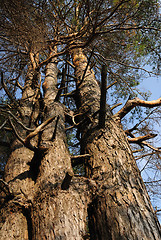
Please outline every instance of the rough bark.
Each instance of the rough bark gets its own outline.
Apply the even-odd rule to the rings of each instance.
[[[31,215],[33,224],[33,239],[82,239],[87,229],[87,201],[88,197],[87,192],[87,184],[78,178],[73,178],[67,189],[63,187],[65,181],[67,181],[66,177],[69,172],[73,175],[73,172],[71,164],[71,158],[67,147],[64,122],[65,118],[64,113],[64,109],[61,103],[55,101],[58,91],[56,86],[57,82],[57,63],[54,57],[48,65],[47,64],[45,82],[43,83],[44,93],[44,120],[56,115],[56,119],[46,127],[42,134],[40,145],[48,148],[48,151],[42,156],[40,168],[36,182],[36,193],[34,197],[33,206],[34,206],[31,211]]]
[[[158,222],[156,218],[152,207],[144,184],[141,177],[125,134],[119,121],[108,112],[106,118],[106,124],[104,129],[100,130],[98,126],[98,118],[96,113],[99,109],[100,97],[100,89],[95,79],[92,71],[88,68],[87,73],[83,81],[79,84],[87,63],[87,60],[81,49],[73,51],[73,62],[75,66],[75,72],[77,79],[78,93],[80,105],[79,106],[79,110],[88,111],[88,116],[93,116],[91,124],[84,122],[80,129],[83,137],[82,146],[84,153],[90,154],[91,158],[86,162],[87,176],[95,180],[96,186],[95,194],[92,201],[89,205],[88,211],[89,223],[89,227],[91,235],[91,239],[103,239],[101,240],[108,239],[112,240],[121,239],[161,239],[161,235]]]
[[[30,239],[30,234],[28,234],[29,224],[28,215],[27,210],[30,204],[30,201],[32,198],[34,190],[34,182],[31,176],[32,176],[29,164],[34,157],[34,153],[28,149],[24,147],[22,143],[21,143],[16,139],[13,143],[11,149],[11,153],[9,158],[5,167],[5,172],[4,179],[9,185],[10,190],[12,191],[13,195],[8,197],[4,203],[3,207],[1,210],[1,224],[0,239]],[[21,101],[22,113],[22,120],[25,126],[29,127],[34,125],[32,123],[36,120],[39,111],[38,107],[38,103],[36,97],[38,91],[34,88],[37,84],[37,74],[33,71],[31,66],[29,66],[27,76],[25,82],[25,87],[23,92]],[[27,136],[27,132],[16,125],[17,129],[19,129],[19,134],[23,137]]]
[[[1,229],[0,234],[1,239],[27,239],[32,240],[51,239],[67,239],[76,240],[89,239],[89,231],[91,240],[146,239],[161,239],[159,224],[156,218],[145,187],[134,159],[127,138],[117,117],[113,116],[108,105],[106,107],[105,127],[100,130],[99,121],[99,115],[101,94],[99,85],[96,80],[93,71],[87,66],[88,62],[81,49],[75,49],[72,53],[73,61],[75,68],[75,74],[77,79],[76,100],[78,111],[78,119],[75,119],[78,123],[80,115],[83,119],[82,123],[78,125],[81,136],[81,151],[84,155],[84,160],[86,168],[86,177],[77,177],[73,175],[71,159],[66,142],[64,107],[61,103],[57,102],[57,62],[55,58],[50,57],[50,62],[47,64],[45,80],[43,86],[44,92],[43,107],[43,117],[40,121],[44,122],[53,117],[53,120],[35,137],[31,141],[33,145],[37,147],[35,152],[31,151],[25,147],[16,139],[12,147],[12,152],[5,169],[5,180],[8,184],[11,192],[5,200],[1,209],[0,224]],[[37,100],[38,92],[36,86],[37,81],[32,71],[29,71],[21,102],[23,111],[23,123],[28,127],[32,127],[36,125],[39,114],[39,105]],[[25,138],[28,132],[23,130],[20,135]]]

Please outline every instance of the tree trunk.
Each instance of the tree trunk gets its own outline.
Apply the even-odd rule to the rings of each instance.
[[[98,112],[100,104],[100,88],[96,81],[92,70],[88,69],[82,82],[81,80],[87,65],[87,60],[81,49],[73,51],[73,62],[75,66],[75,72],[77,79],[77,92],[79,99],[79,111],[87,112],[87,117],[91,121],[86,121],[79,127],[82,134],[82,148],[84,152],[90,154],[91,158],[86,163],[86,175],[96,181],[96,188],[94,188],[93,199],[88,208],[89,228],[91,235],[91,239],[96,240],[96,239],[101,240],[110,239],[114,240],[127,239],[142,239],[146,240],[151,239],[161,239],[161,235],[158,221],[156,218],[138,168],[136,164],[131,150],[125,134],[123,130],[120,122],[113,117],[107,107],[106,125],[104,129],[99,129],[98,118]]]
[[[5,181],[9,184],[9,188],[13,190],[14,195],[9,197],[4,204],[1,213],[1,229],[0,233],[1,239],[20,239],[38,240],[47,239],[73,239],[82,240],[88,229],[87,212],[87,208],[89,201],[90,191],[87,180],[81,177],[74,177],[73,174],[70,155],[67,146],[64,122],[65,121],[63,104],[54,101],[57,94],[57,60],[52,58],[46,68],[46,77],[43,85],[44,91],[44,111],[43,121],[55,116],[54,120],[46,126],[36,139],[32,140],[32,144],[38,147],[37,151],[33,152],[26,148],[17,140],[14,143],[11,155],[6,166],[5,173]],[[31,79],[32,74],[29,74],[30,79],[26,80],[26,87],[22,97],[23,111],[23,123],[29,127],[33,127],[33,124],[38,116],[37,112],[40,109],[34,108],[35,98],[35,93],[31,87],[34,79]],[[20,133],[24,138],[27,133],[25,131]]]
[[[5,167],[5,171],[4,180],[8,183],[9,187],[12,192],[12,196],[8,196],[8,201],[4,202],[4,206],[1,210],[1,224],[0,239],[11,239],[29,239],[31,235],[28,235],[29,226],[30,222],[28,215],[27,209],[30,204],[30,200],[34,192],[34,182],[32,178],[29,164],[34,157],[34,153],[25,147],[24,148],[23,144],[16,139],[12,144],[11,153],[9,158]],[[25,82],[25,87],[23,92],[21,101],[22,117],[23,124],[27,127],[33,127],[33,122],[35,122],[38,115],[39,109],[38,102],[36,98],[37,92],[36,88],[38,79],[37,78],[38,74],[33,71],[31,66],[29,66],[27,76]],[[16,123],[16,126],[21,137],[25,138],[27,134],[26,130],[22,129]],[[33,87],[33,82],[35,84]]]
[[[56,60],[54,59],[47,65],[46,72],[46,77],[43,86],[45,94],[44,97],[44,120],[54,116],[57,118],[44,130],[41,139],[41,145],[49,148],[43,157],[42,157],[40,169],[36,183],[37,192],[34,197],[33,206],[31,213],[33,224],[33,239],[39,240],[40,239],[82,239],[82,238],[86,231],[87,225],[87,199],[88,199],[86,183],[80,178],[73,178],[73,179],[69,189],[67,185],[63,189],[62,184],[67,173],[73,175],[70,155],[67,147],[64,122],[64,112],[62,104],[55,101],[57,90],[56,86],[57,82],[57,67]]]
[[[9,184],[9,189],[13,191],[4,202],[0,217],[0,225],[1,227],[0,236],[2,240],[11,239],[21,240],[23,239],[36,240],[47,239],[51,240],[55,239],[78,240],[89,239],[89,232],[91,240],[144,239],[161,239],[159,228],[159,224],[154,214],[148,195],[132,154],[129,144],[119,121],[113,117],[108,104],[106,107],[107,114],[105,128],[100,129],[99,120],[100,99],[101,95],[100,88],[95,78],[94,73],[89,67],[86,70],[87,60],[81,49],[73,50],[72,56],[75,67],[75,74],[77,78],[77,88],[76,93],[78,110],[83,120],[79,128],[81,135],[81,152],[90,154],[90,159],[85,161],[86,173],[86,177],[82,177],[74,176],[71,164],[71,157],[67,147],[64,121],[65,121],[63,105],[55,100],[57,95],[57,61],[53,57],[47,65],[45,80],[43,84],[44,91],[43,108],[43,118],[40,120],[44,122],[50,118],[55,117],[32,141],[32,144],[37,147],[34,152],[26,148],[17,140],[13,143],[12,152],[5,169],[5,182]],[[26,87],[23,93],[21,104],[23,105],[23,123],[27,126],[33,128],[38,121],[39,111],[39,104],[37,100],[38,93],[36,89],[35,80],[35,76],[30,70],[26,82]],[[21,135],[25,138],[29,131],[22,130]]]

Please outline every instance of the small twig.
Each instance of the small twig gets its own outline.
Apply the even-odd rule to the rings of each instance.
[[[1,110],[1,111],[9,114],[15,119],[17,123],[23,127],[23,129],[27,130],[28,131],[34,131],[34,129],[29,128],[24,125],[13,113],[9,111]]]
[[[107,86],[106,89],[107,90],[117,83],[117,81],[114,81],[114,82]]]
[[[13,195],[13,194],[10,190],[8,183],[6,182],[2,179],[0,179],[0,186],[3,191],[8,195]],[[2,187],[2,185],[3,185],[3,186]],[[6,192],[6,190],[7,190],[7,191]]]
[[[3,72],[1,72],[1,82],[2,86],[10,100],[12,101],[17,108],[21,116],[22,116],[22,114],[21,109],[19,105],[16,101],[12,96],[7,87],[4,81],[3,74]]]
[[[152,146],[152,145],[148,143],[143,141],[143,142],[140,143],[143,145],[144,145],[157,152],[161,152],[161,149],[160,148],[156,148]]]
[[[5,126],[8,120],[7,118],[0,127],[0,130]]]
[[[115,106],[110,107],[111,111],[117,107],[121,105],[122,105],[122,103],[118,103],[114,105]]]
[[[15,135],[20,142],[25,145],[24,140],[24,139],[20,137],[12,121],[10,117],[8,117],[8,119],[13,130]]]

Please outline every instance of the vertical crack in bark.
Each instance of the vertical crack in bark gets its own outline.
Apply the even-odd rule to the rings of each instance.
[[[30,207],[28,208],[23,207],[22,210],[23,214],[26,218],[27,222],[28,236],[28,240],[33,240],[33,229],[32,222],[31,211]]]

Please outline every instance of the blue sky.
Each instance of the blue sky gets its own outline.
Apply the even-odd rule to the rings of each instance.
[[[140,84],[140,88],[141,90],[145,90],[145,91],[149,90],[152,94],[150,98],[150,100],[155,100],[159,98],[160,96],[161,98],[161,76],[159,77],[151,77],[144,79],[142,83]]]

